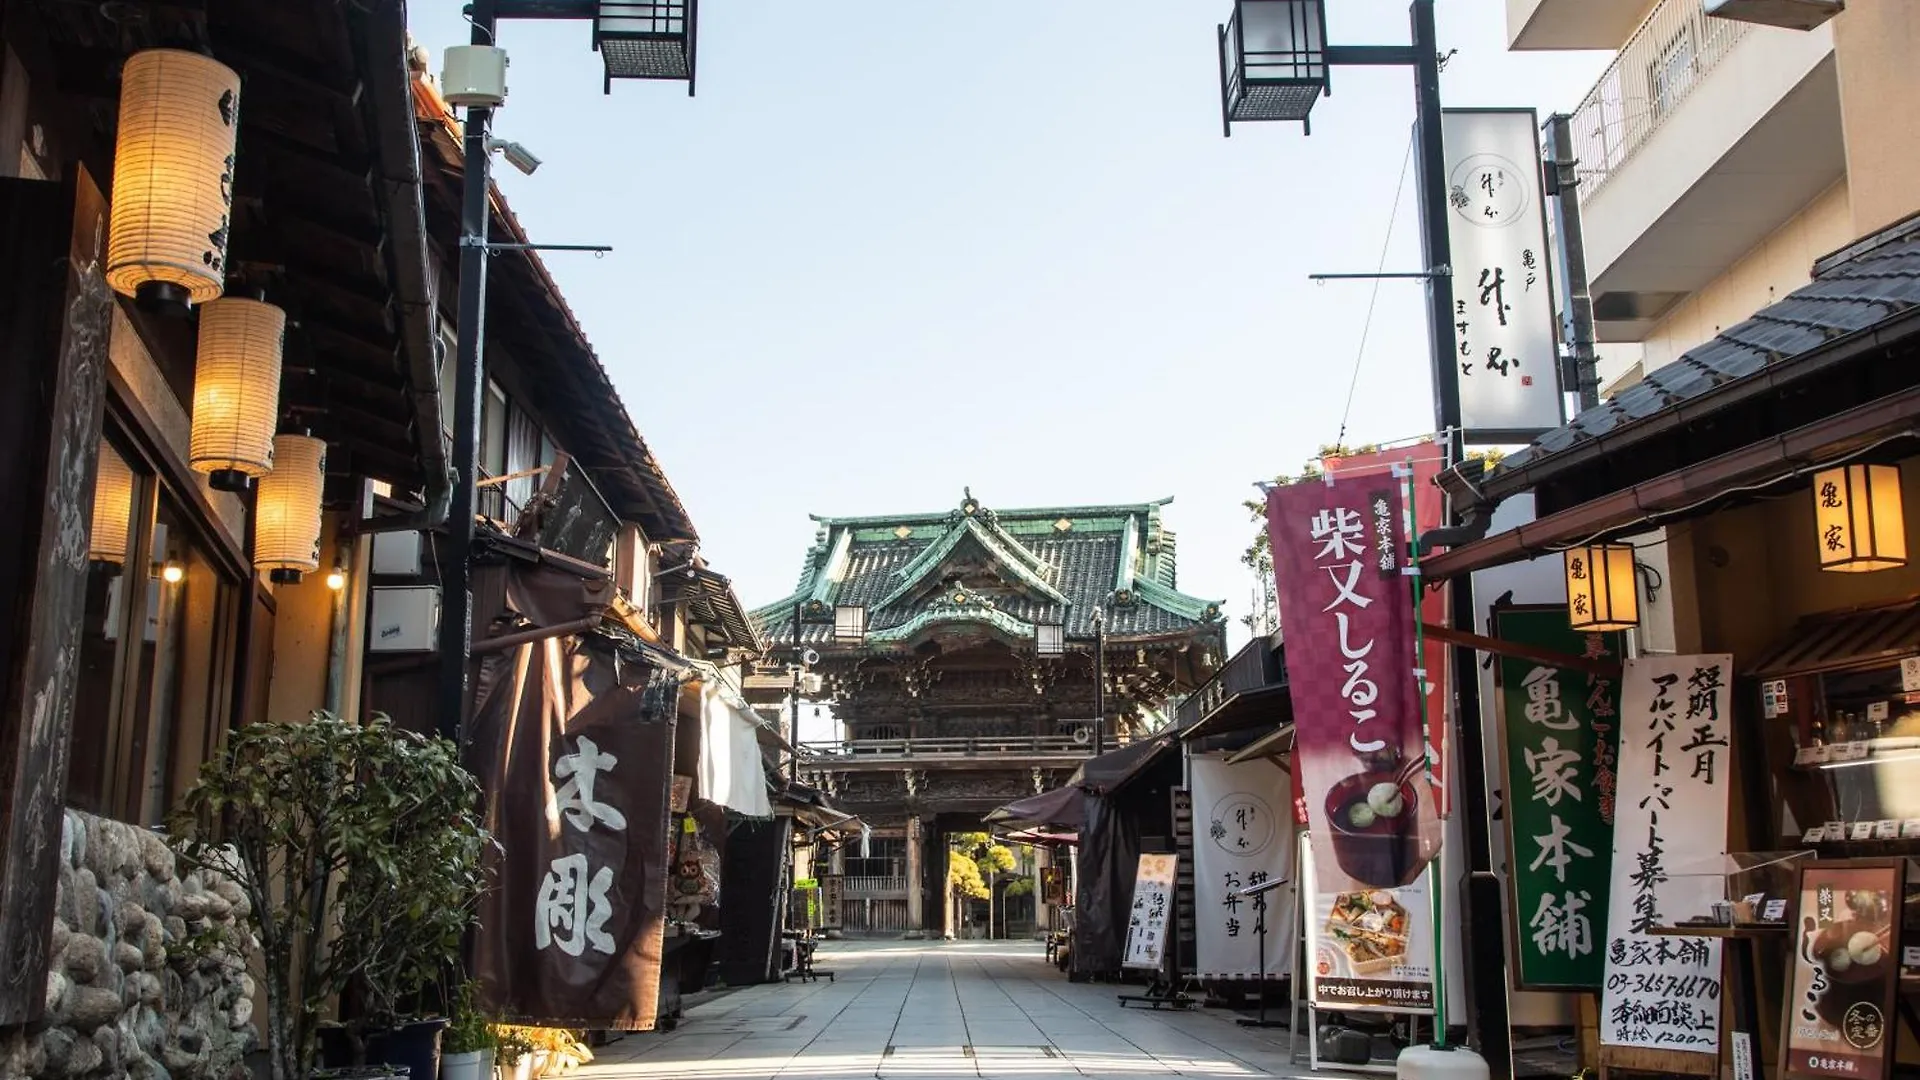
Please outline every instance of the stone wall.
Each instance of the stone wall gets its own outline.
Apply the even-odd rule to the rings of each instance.
[[[248,1075],[240,1061],[257,1041],[252,1022],[254,983],[243,960],[229,951],[235,942],[250,941],[244,920],[249,904],[236,883],[201,870],[184,873],[163,837],[153,832],[70,810],[65,815],[44,1022],[29,1029],[0,1030],[0,1078],[132,1078],[136,1080],[237,1080]]]

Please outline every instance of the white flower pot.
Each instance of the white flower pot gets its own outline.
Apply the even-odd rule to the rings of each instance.
[[[533,1063],[531,1053],[523,1056],[518,1062],[512,1065],[496,1065],[494,1072],[495,1080],[533,1080]]]
[[[441,1080],[487,1080],[492,1072],[492,1050],[483,1050],[461,1053],[442,1054],[440,1075]]]

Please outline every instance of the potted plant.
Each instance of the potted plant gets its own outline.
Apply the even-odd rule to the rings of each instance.
[[[441,1080],[491,1080],[497,1040],[487,1018],[475,1005],[476,985],[468,982],[461,985],[454,997],[454,1004],[448,1024],[442,1035]]]
[[[362,726],[319,711],[305,722],[252,724],[233,731],[223,754],[205,764],[196,783],[184,796],[172,829],[184,857],[238,880],[250,903],[248,918],[261,953],[267,1004],[267,1046],[272,1080],[313,1080],[323,1011],[334,997],[352,988],[360,1013],[344,1028],[352,1064],[374,1059],[409,1066],[415,1079],[433,1077],[435,1065],[387,1046],[404,1009],[457,960],[461,936],[471,922],[482,883],[479,853],[488,839],[475,811],[479,791],[451,743],[396,728],[382,715]],[[434,1058],[440,1031],[430,1031]]]
[[[495,1060],[497,1080],[532,1080],[532,1072],[534,1049],[533,1045],[518,1028],[494,1024],[492,1031],[496,1044]]]

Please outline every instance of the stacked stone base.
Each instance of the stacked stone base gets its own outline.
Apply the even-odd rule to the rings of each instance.
[[[160,834],[70,810],[64,820],[55,922],[51,931],[45,1019],[29,1028],[0,1029],[0,1077],[166,1080],[241,1080],[248,1075],[241,1059],[257,1044],[252,1022],[254,982],[237,950],[251,939],[244,923],[249,903],[236,883],[202,870],[184,870]]]

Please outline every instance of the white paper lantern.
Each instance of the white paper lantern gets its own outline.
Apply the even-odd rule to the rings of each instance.
[[[274,582],[297,583],[303,574],[318,569],[326,447],[324,440],[302,435],[282,434],[274,437],[273,470],[260,479],[256,501],[254,564],[256,569],[268,572]]]
[[[232,70],[199,53],[155,48],[132,55],[124,64],[115,155],[106,278],[117,293],[150,301],[203,303],[220,296],[224,289],[236,143],[239,78]]]
[[[277,424],[285,319],[283,310],[261,301],[230,297],[209,302],[200,312],[189,462],[194,469],[208,474],[213,487],[224,490],[244,490],[248,477],[260,477],[273,470],[273,433]]]
[[[98,466],[93,500],[88,559],[121,565],[126,561],[134,486],[134,475],[123,459],[107,443],[101,442],[98,452]]]

